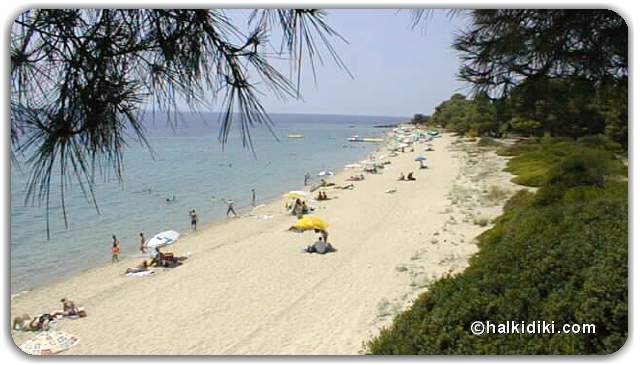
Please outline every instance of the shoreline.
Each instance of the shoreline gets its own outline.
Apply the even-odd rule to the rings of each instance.
[[[93,272],[97,269],[109,267],[113,265],[110,261],[109,255],[105,254],[105,262],[96,266],[87,268],[77,271],[72,271],[41,284],[26,288],[21,289],[15,292],[11,292],[11,284],[10,287],[10,299],[12,300],[35,290],[69,280],[76,276],[85,274],[89,272]],[[256,207],[252,207],[250,203],[240,205],[236,204],[235,208],[239,215],[239,218],[244,218],[251,215],[255,208],[275,203],[281,201],[281,197],[288,191],[280,191],[273,194],[269,194],[265,196],[265,200],[261,202],[258,199]],[[235,218],[222,216],[202,224],[198,223],[198,232],[212,229],[226,223]],[[141,255],[137,250],[133,253],[120,254],[120,258],[121,262],[135,260],[135,262],[141,259]],[[380,149],[384,148],[387,144],[386,140],[384,143],[376,143],[380,146],[372,151],[367,152],[360,157],[362,158],[373,153],[378,153]],[[181,240],[195,233],[188,228],[184,232],[177,229],[181,235]],[[334,179],[338,174],[343,173],[342,166],[336,166],[336,170],[340,169],[340,172],[335,174]],[[313,173],[311,181],[320,179]],[[300,190],[309,190],[300,183]],[[387,138],[387,133],[382,133],[385,138]],[[299,178],[303,180],[303,175]],[[227,209],[221,207],[220,210]]]
[[[394,314],[405,308],[428,283],[447,272],[464,269],[466,261],[477,249],[472,241],[476,234],[490,227],[458,226],[458,233],[464,232],[463,243],[435,244],[432,237],[441,237],[440,241],[445,243],[451,216],[458,214],[455,208],[448,212],[451,192],[468,177],[460,174],[465,168],[465,151],[448,150],[457,140],[450,135],[434,140],[434,168],[419,172],[412,158],[423,148],[419,144],[416,152],[399,154],[382,174],[369,175],[352,190],[325,189],[332,200],[324,202],[309,201],[316,207],[316,214],[329,222],[330,240],[339,251],[325,255],[300,254],[299,250],[314,235],[285,232],[286,228],[295,222],[295,217],[283,214],[282,201],[277,199],[251,209],[240,217],[214,221],[183,237],[171,250],[180,255],[191,253],[184,265],[174,269],[160,269],[148,278],[129,278],[121,274],[125,267],[138,263],[139,257],[127,257],[117,264],[106,264],[45,287],[38,287],[11,300],[11,316],[25,312],[34,314],[53,310],[61,296],[69,296],[88,309],[89,317],[76,321],[61,320],[58,327],[81,337],[83,342],[65,354],[361,354],[363,343],[391,320]],[[138,336],[145,336],[144,326],[137,325],[153,320],[149,312],[166,314],[184,322],[184,328],[162,323],[162,333],[171,335],[169,340],[151,348],[137,348]],[[98,341],[91,329],[100,328],[101,320],[124,308],[123,318],[108,322],[108,332],[114,339]],[[399,169],[417,170],[418,182],[394,182]],[[328,180],[341,186],[352,171],[341,170]],[[171,293],[169,298],[147,303],[144,293],[162,296],[163,290]],[[326,318],[313,307],[323,302],[336,321]],[[497,185],[504,184],[511,176],[496,167]],[[333,332],[338,341],[317,340],[328,331]],[[381,188],[392,185],[398,186],[398,193],[385,194]],[[359,229],[360,220],[365,217],[376,221],[371,225]],[[487,216],[500,214],[502,204],[495,204]],[[378,157],[389,144],[385,143],[370,153]],[[420,226],[422,213],[433,226]],[[22,343],[22,333],[12,332],[17,343]],[[150,308],[136,309],[136,303],[148,304]],[[203,328],[199,321],[191,323],[192,316],[208,324]],[[184,297],[192,298],[190,303],[178,303]],[[495,162],[502,159],[495,156],[487,160]],[[118,340],[119,335],[133,338]]]

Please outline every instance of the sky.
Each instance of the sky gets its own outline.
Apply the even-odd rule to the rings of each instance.
[[[456,74],[460,64],[458,56],[450,46],[457,31],[466,27],[468,19],[463,13],[451,18],[446,11],[435,11],[424,25],[412,29],[410,13],[406,10],[380,9],[327,9],[327,22],[350,43],[347,44],[337,39],[332,43],[352,73],[353,78],[334,63],[326,52],[323,58],[325,62],[316,70],[317,85],[309,67],[304,68],[301,88],[303,100],[291,99],[284,101],[266,93],[262,97],[263,103],[269,113],[309,113],[396,116],[411,116],[417,113],[431,114],[436,106],[456,92],[467,93],[467,84],[457,80]],[[289,75],[288,66],[280,70]],[[233,20],[239,14],[228,14]]]

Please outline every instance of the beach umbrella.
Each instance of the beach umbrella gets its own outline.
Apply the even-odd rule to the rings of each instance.
[[[157,234],[147,241],[146,246],[148,248],[157,248],[166,246],[171,245],[177,242],[178,238],[180,237],[180,233],[172,230],[167,230],[169,231],[164,231]]]
[[[317,176],[333,176],[334,174],[333,172],[329,171],[322,171],[318,173]]]
[[[415,158],[415,161],[419,161],[421,169],[422,168],[424,168],[423,161],[426,161],[427,159],[427,158],[423,156],[420,156]]]
[[[40,333],[32,339],[28,340],[21,345],[20,344],[20,349],[24,352],[30,355],[52,355],[66,350],[76,345],[80,340],[76,337],[63,332],[49,331]]]
[[[328,224],[320,218],[316,217],[307,216],[300,219],[290,228],[290,230],[300,232],[311,230],[315,230],[326,231],[328,227]]]
[[[283,195],[284,198],[291,199],[303,199],[307,197],[308,195],[308,193],[304,191],[291,191]]]
[[[362,165],[355,163],[357,164],[349,164],[345,165],[345,169],[352,169],[361,168],[362,166]]]

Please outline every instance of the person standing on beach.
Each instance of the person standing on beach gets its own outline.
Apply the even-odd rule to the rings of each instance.
[[[311,177],[309,173],[310,172],[307,172],[304,177],[304,186],[307,186],[309,181]]]
[[[251,190],[252,194],[252,206],[255,207],[256,205],[256,198],[255,189],[252,188]]]
[[[114,234],[112,237],[113,238],[112,249],[112,263],[119,262],[120,247],[119,246],[120,242],[119,241]]]
[[[234,203],[234,201],[230,200],[226,200],[226,203],[228,207],[226,214],[228,218],[229,214],[229,213],[233,213],[235,217],[238,217],[238,215],[235,210],[233,205]]]
[[[198,230],[197,229],[197,225],[198,217],[196,213],[195,209],[192,209],[190,213],[191,223],[191,229],[194,231]]]
[[[139,249],[142,254],[146,253],[146,249],[145,246],[146,240],[144,235],[142,232],[139,234],[140,238],[140,247]]]

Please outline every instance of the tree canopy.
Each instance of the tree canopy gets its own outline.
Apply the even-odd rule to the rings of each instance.
[[[280,97],[297,97],[303,60],[313,69],[324,51],[341,67],[345,67],[332,46],[333,41],[342,39],[326,21],[324,11],[311,9],[254,10],[250,17],[248,34],[229,19],[222,10],[160,9],[43,9],[25,11],[16,18],[11,31],[11,142],[13,156],[24,155],[30,172],[26,201],[49,203],[51,183],[56,170],[59,180],[63,210],[65,205],[64,188],[71,176],[76,178],[87,198],[93,199],[92,185],[95,175],[112,171],[120,178],[125,135],[132,134],[142,143],[146,143],[144,127],[141,122],[141,107],[150,101],[153,108],[165,112],[175,111],[177,101],[182,100],[194,108],[215,100],[222,105],[220,139],[224,144],[235,119],[239,121],[245,147],[253,147],[249,128],[254,124],[272,125],[259,99],[257,84]],[[297,79],[290,79],[272,66],[271,58],[289,58]],[[282,34],[279,46],[273,39],[274,34]]]

